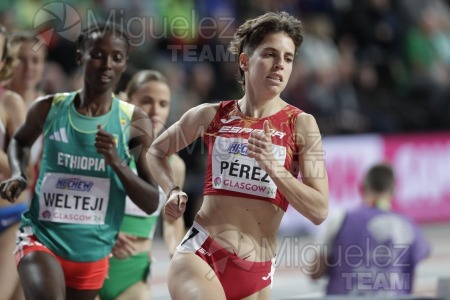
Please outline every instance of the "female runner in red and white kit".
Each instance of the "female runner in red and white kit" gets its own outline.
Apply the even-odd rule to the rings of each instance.
[[[187,196],[174,182],[167,158],[202,136],[208,148],[208,160],[204,191],[204,200],[193,225],[177,249],[170,266],[168,285],[172,299],[269,299],[274,267],[277,231],[284,213],[289,204],[315,224],[320,224],[326,218],[328,211],[328,182],[323,155],[321,137],[315,118],[279,98],[287,83],[292,71],[294,57],[303,40],[301,21],[287,14],[271,12],[247,21],[239,27],[230,46],[230,50],[239,56],[240,72],[245,93],[240,100],[201,105],[189,110],[154,142],[148,154],[152,174],[167,196],[165,214],[167,218],[176,219],[181,217],[186,208]],[[301,181],[296,178],[300,171]]]

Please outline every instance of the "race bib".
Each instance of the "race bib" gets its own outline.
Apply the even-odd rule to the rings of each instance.
[[[247,156],[247,149],[248,141],[245,139],[217,137],[213,149],[212,158],[212,184],[213,188],[226,190],[270,198],[274,199],[276,197],[277,187],[268,174],[260,168],[256,160]],[[286,157],[286,147],[273,144],[273,152],[275,160],[273,163],[284,165]]]
[[[40,207],[39,212],[39,219],[43,221],[48,221],[60,223],[83,224],[87,225],[92,224],[99,225],[104,224],[109,201],[110,179],[86,176],[74,175],[58,173],[46,173],[42,182],[39,198]]]

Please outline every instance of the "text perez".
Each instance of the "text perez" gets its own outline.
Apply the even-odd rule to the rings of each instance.
[[[257,181],[269,183],[268,174],[264,172],[265,173],[261,178],[261,168],[256,166],[251,167],[247,165],[239,163],[239,160],[235,160],[235,161],[230,163],[226,161],[222,161],[220,164],[220,171],[222,175],[226,171],[229,176],[249,179]]]

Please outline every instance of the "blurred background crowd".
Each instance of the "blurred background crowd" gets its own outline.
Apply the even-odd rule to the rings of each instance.
[[[36,0],[2,0],[0,6],[0,23],[11,32],[24,29],[37,31],[48,47],[45,61],[38,57],[24,64],[24,83],[36,84],[44,94],[77,89],[83,83],[75,61],[76,37],[81,29],[96,22],[110,20],[123,24],[135,46],[131,49],[128,67],[118,87],[118,92],[122,91],[133,74],[142,69],[157,69],[167,76],[172,92],[172,111],[169,123],[174,122],[188,109],[201,103],[241,97],[242,90],[236,78],[238,68],[236,58],[227,52],[227,46],[237,26],[247,19],[271,10],[286,11],[300,18],[304,25],[304,42],[300,49],[289,84],[283,95],[284,99],[316,117],[321,131],[325,136],[362,133],[392,133],[446,130],[450,128],[450,5],[448,0],[187,0],[127,0],[89,0],[52,2]],[[203,143],[196,143],[181,154],[186,160],[188,171],[186,186],[190,193],[201,197],[202,184],[198,178],[203,178],[204,160],[199,154],[204,153]]]
[[[172,121],[188,108],[203,102],[240,97],[242,91],[235,79],[237,59],[226,53],[226,47],[237,25],[246,19],[271,10],[283,10],[301,18],[304,24],[305,36],[289,85],[284,94],[287,101],[315,115],[324,135],[350,133],[373,132],[389,133],[395,132],[448,129],[450,125],[449,89],[450,85],[450,17],[449,0],[263,0],[156,0],[150,1],[86,0],[81,1],[64,1],[77,11],[74,15],[60,15],[49,44],[46,68],[41,85],[45,93],[63,91],[77,84],[77,67],[74,59],[75,43],[59,34],[77,22],[83,27],[94,20],[99,23],[109,19],[123,24],[136,41],[130,56],[129,67],[118,89],[123,89],[128,79],[138,70],[146,68],[159,68],[169,77],[172,89],[176,91],[173,101],[176,108]],[[36,23],[37,14],[47,7],[49,1],[29,0],[4,0],[0,6],[0,22],[11,32],[18,29],[30,29],[42,32],[44,27]],[[67,8],[62,13],[71,12]]]

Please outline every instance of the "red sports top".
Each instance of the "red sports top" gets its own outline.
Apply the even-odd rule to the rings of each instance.
[[[278,206],[286,211],[289,203],[281,193],[273,181],[267,173],[261,169],[255,159],[247,157],[247,147],[249,135],[253,131],[263,131],[263,122],[268,119],[272,134],[273,151],[275,159],[284,164],[285,168],[296,178],[298,174],[298,151],[295,141],[295,130],[296,118],[303,111],[293,106],[288,105],[274,115],[264,118],[254,118],[244,115],[238,107],[238,101],[222,101],[214,118],[207,129],[203,137],[208,149],[208,160],[204,191],[204,195],[226,195],[268,201]]]

